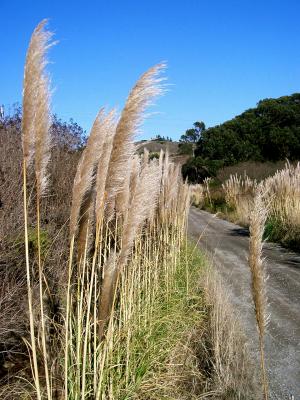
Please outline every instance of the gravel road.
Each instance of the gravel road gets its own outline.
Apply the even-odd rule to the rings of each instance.
[[[270,396],[272,400],[279,400],[291,399],[300,400],[300,254],[289,251],[276,244],[270,243],[264,243],[264,253],[267,275],[268,273],[267,289],[269,305],[270,321],[266,338],[266,356],[270,387]],[[222,276],[231,296],[232,303],[238,312],[249,341],[249,346],[254,357],[258,358],[257,334],[250,290],[250,274],[247,262],[248,252],[248,230],[219,218],[209,213],[192,207],[189,216],[189,235],[197,241],[200,237],[199,246],[207,252]]]

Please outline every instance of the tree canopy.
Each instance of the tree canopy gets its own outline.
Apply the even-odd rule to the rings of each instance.
[[[241,161],[253,160],[256,161],[275,161],[287,158],[293,160],[299,158],[300,152],[300,92],[290,96],[286,96],[275,99],[266,99],[259,102],[256,108],[252,108],[247,110],[240,115],[218,126],[204,130],[197,144],[195,155],[200,156],[205,159],[224,161],[225,165],[234,164]]]
[[[194,129],[188,129],[185,135],[181,135],[181,141],[187,143],[195,143],[196,148],[194,152],[195,157],[190,159],[183,168],[183,174],[193,182],[201,181],[205,176],[213,176],[219,167],[234,164],[245,161],[277,161],[287,159],[292,161],[300,159],[300,93],[296,93],[289,96],[285,96],[275,99],[265,99],[258,102],[257,107],[249,109],[227,122],[211,128],[205,129],[205,125],[198,126],[194,125]]]
[[[193,124],[194,127],[190,129],[186,130],[185,134],[181,135],[180,142],[189,143],[197,143],[201,138],[202,134],[205,130],[205,126],[204,122],[200,121],[199,123],[198,121]]]

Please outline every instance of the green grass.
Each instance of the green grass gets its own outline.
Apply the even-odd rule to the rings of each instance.
[[[124,344],[119,347],[124,349],[124,353],[118,353],[118,360],[111,361],[111,368],[116,367],[115,384],[113,385],[116,389],[115,398],[122,399],[154,399],[165,398],[168,387],[166,380],[173,386],[175,382],[175,371],[170,370],[170,358],[177,357],[176,352],[186,344],[189,332],[200,328],[205,315],[202,292],[199,282],[206,263],[201,253],[190,244],[181,251],[180,260],[173,278],[172,286],[168,291],[164,282],[160,284],[149,322],[144,327],[136,321],[132,321],[132,336],[130,344],[129,376],[130,380],[126,382],[126,378],[120,371],[120,363],[125,365],[126,353],[125,349],[126,337],[123,338]]]
[[[273,242],[279,243],[285,247],[296,251],[300,251],[300,231],[295,231],[295,229],[289,229],[281,223],[281,221],[275,218],[269,218],[266,223],[264,234],[264,239],[268,241]]]

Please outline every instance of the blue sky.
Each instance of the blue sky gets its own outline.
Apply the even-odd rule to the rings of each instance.
[[[21,100],[23,68],[27,45],[33,28],[43,18],[50,18],[49,28],[54,31],[59,44],[51,50],[49,56],[51,63],[48,67],[55,90],[53,97],[53,111],[64,119],[72,118],[88,130],[100,106],[121,108],[131,87],[139,76],[149,67],[163,60],[168,62],[167,79],[170,84],[168,93],[157,101],[150,119],[144,124],[142,138],[148,138],[157,134],[170,136],[175,140],[197,120],[203,120],[207,126],[213,126],[231,118],[248,108],[255,106],[258,100],[269,97],[277,97],[300,91],[300,0],[265,0],[257,1],[209,0],[151,0],[62,1],[0,0],[1,23],[0,28],[0,104],[4,103],[7,109],[10,104]]]

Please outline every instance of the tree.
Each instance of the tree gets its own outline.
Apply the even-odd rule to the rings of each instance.
[[[296,93],[290,96],[285,96],[275,99],[266,99],[259,102],[256,108],[249,109],[236,117],[222,124],[203,131],[197,145],[194,156],[206,159],[222,160],[228,165],[250,160],[253,161],[276,161],[285,159],[294,160],[299,159],[300,145],[300,94]]]
[[[191,143],[197,143],[200,139],[202,135],[205,130],[205,126],[204,122],[198,122],[198,121],[193,124],[194,128],[193,128],[186,130],[185,134],[181,135],[180,142]]]
[[[206,129],[201,124],[195,123],[193,129],[189,129],[181,138],[181,142],[196,147],[194,152],[195,158],[194,162],[191,161],[184,166],[183,170],[191,181],[201,181],[208,165],[212,166],[212,161],[216,165],[231,165],[247,161],[274,161],[289,159],[290,161],[299,160],[300,148],[300,93],[296,93],[289,96],[285,96],[275,99],[266,99],[259,101],[256,107],[249,109],[232,119],[214,127]]]
[[[172,138],[167,136],[167,137],[162,136],[159,134],[158,134],[154,137],[155,138],[151,140],[156,141],[157,141],[161,142],[166,141],[172,142]]]

